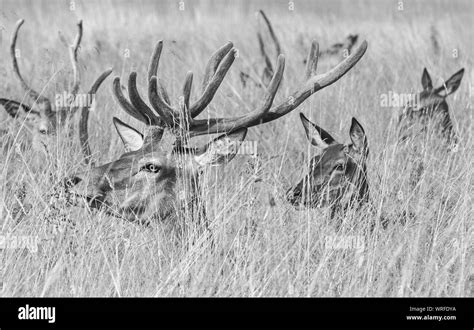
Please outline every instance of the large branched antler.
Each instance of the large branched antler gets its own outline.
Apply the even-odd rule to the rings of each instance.
[[[212,100],[236,57],[236,50],[231,42],[229,42],[216,51],[209,59],[205,69],[202,86],[202,92],[194,103],[191,103],[191,94],[193,78],[192,72],[187,73],[183,87],[183,93],[177,108],[172,106],[166,90],[157,75],[163,44],[160,40],[156,46],[150,61],[148,75],[149,79],[148,92],[149,100],[153,110],[144,102],[138,93],[136,86],[136,72],[130,74],[128,91],[130,101],[123,95],[120,78],[116,77],[113,86],[113,92],[121,106],[128,114],[150,126],[154,125],[169,128],[180,131],[182,139],[202,134],[227,133],[236,128],[245,127],[250,124],[261,119],[270,109],[283,76],[285,62],[283,54],[278,57],[277,68],[267,89],[261,105],[254,111],[240,118],[235,122],[209,126],[218,119],[195,119],[209,104]]]
[[[273,107],[263,119],[263,123],[272,121],[294,110],[310,96],[316,92],[334,83],[347,73],[364,55],[368,46],[368,42],[364,40],[358,48],[353,53],[331,70],[321,75],[316,75],[318,56],[318,51],[319,47],[317,42],[313,41],[308,58],[305,77],[307,77],[304,82],[302,87],[294,92],[288,99],[287,101],[283,102],[278,105]]]
[[[319,45],[314,40],[309,51],[304,84],[283,102],[272,107],[275,96],[282,79],[285,65],[285,59],[283,55],[279,55],[277,62],[276,69],[268,86],[260,106],[248,114],[232,118],[218,118],[196,119],[199,114],[209,105],[235,58],[236,51],[230,42],[222,47],[211,56],[206,67],[203,82],[202,93],[194,103],[190,103],[193,76],[192,72],[187,73],[183,89],[183,95],[178,109],[172,106],[166,91],[157,76],[159,62],[163,45],[161,40],[155,48],[150,63],[148,75],[149,79],[148,92],[149,100],[153,110],[141,99],[136,88],[136,73],[131,73],[129,81],[129,93],[130,101],[123,95],[119,77],[115,78],[113,91],[119,103],[128,114],[150,126],[158,126],[181,130],[189,137],[206,134],[227,133],[243,127],[250,127],[275,120],[295,109],[309,97],[316,92],[334,83],[352,68],[363,56],[367,48],[367,42],[363,42],[356,51],[330,71],[321,75],[316,75]]]
[[[24,22],[24,19],[20,19],[16,24],[12,37],[10,46],[10,50],[13,66],[13,70],[19,81],[21,86],[32,101],[38,105],[39,109],[44,111],[46,115],[51,115],[53,112],[51,102],[46,96],[42,95],[29,86],[21,74],[18,66],[16,44],[19,31]],[[60,39],[69,49],[69,54],[73,70],[73,85],[71,89],[71,94],[75,97],[79,91],[80,85],[80,78],[77,66],[78,61],[77,57],[83,33],[82,20],[77,23],[78,32],[72,45],[68,45],[66,39],[60,33]],[[71,110],[69,114],[71,117],[77,108]]]
[[[331,70],[321,75],[316,75],[317,64],[318,60],[318,51],[319,47],[317,42],[313,41],[308,55],[308,59],[305,74],[305,79],[302,86],[289,96],[286,101],[274,106],[263,114],[263,116],[250,120],[251,114],[233,118],[214,118],[210,119],[206,122],[202,121],[195,123],[196,129],[192,132],[191,136],[221,132],[226,132],[237,129],[241,127],[250,127],[275,120],[287,114],[295,109],[309,97],[316,92],[334,83],[347,73],[363,56],[368,46],[366,40],[348,57]]]
[[[17,60],[17,55],[16,44],[19,31],[25,20],[21,19],[16,24],[10,46],[10,51],[12,59],[14,72],[20,82],[21,86],[27,94],[37,105],[39,109],[43,111],[46,116],[52,120],[56,116],[63,117],[72,117],[78,109],[81,109],[81,116],[79,124],[79,136],[81,145],[85,158],[85,164],[89,163],[91,155],[88,139],[88,120],[91,104],[80,106],[75,106],[74,101],[79,91],[81,81],[78,68],[78,52],[81,44],[83,33],[82,19],[78,22],[77,27],[78,31],[73,43],[69,45],[65,37],[59,32],[59,38],[69,50],[69,55],[73,71],[73,83],[70,91],[73,98],[66,110],[62,109],[59,111],[53,111],[50,100],[46,97],[40,94],[30,87],[22,76],[20,72]],[[110,74],[113,70],[109,69],[102,73],[96,80],[92,86],[88,94],[94,98],[97,91],[102,83]],[[58,123],[55,119],[52,123]],[[65,121],[59,121],[63,124]]]

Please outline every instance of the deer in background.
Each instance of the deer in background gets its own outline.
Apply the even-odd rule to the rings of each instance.
[[[369,200],[369,189],[367,178],[366,160],[369,152],[367,139],[363,128],[355,118],[353,117],[349,133],[352,144],[342,144],[338,142],[327,132],[307,119],[304,115],[299,114],[308,139],[311,144],[319,149],[320,153],[310,160],[308,174],[294,187],[287,191],[287,200],[296,207],[308,207],[312,208],[330,206],[332,217],[338,210],[342,210],[351,205],[361,205]]]
[[[321,51],[320,55],[321,57],[328,56],[337,56],[340,58],[344,56],[344,52],[346,52],[346,55],[349,55],[353,47],[354,47],[358,40],[358,34],[353,35],[349,34],[344,40],[342,43],[336,43],[330,46],[328,49]]]
[[[17,101],[5,98],[0,98],[0,104],[6,111],[9,115],[24,124],[31,133],[32,137],[32,144],[34,148],[48,151],[48,147],[52,145],[57,134],[63,128],[70,129],[69,125],[73,123],[71,120],[80,108],[81,109],[80,130],[80,136],[81,144],[86,155],[86,163],[90,157],[87,134],[87,128],[89,105],[78,106],[74,105],[74,101],[77,96],[80,89],[80,77],[77,66],[78,62],[78,51],[81,43],[83,31],[82,20],[77,25],[78,31],[73,44],[69,46],[69,54],[73,70],[73,82],[70,91],[70,104],[55,110],[50,99],[31,88],[21,74],[19,69],[16,52],[16,43],[19,31],[25,20],[22,19],[17,22],[11,39],[10,50],[13,66],[13,71],[26,95],[32,102],[28,105],[21,101]],[[97,90],[105,79],[110,74],[112,70],[108,70],[100,75],[89,91],[89,95],[94,96]],[[62,41],[67,45],[67,41],[62,37]]]
[[[308,61],[302,85],[289,97],[277,105],[272,105],[283,75],[285,60],[284,55],[279,55],[271,81],[266,89],[260,105],[250,113],[232,118],[197,118],[208,106],[236,57],[236,50],[230,42],[213,54],[207,64],[202,85],[202,92],[195,102],[191,102],[192,73],[188,72],[183,85],[181,101],[176,107],[171,104],[167,91],[157,74],[163,43],[159,41],[151,58],[148,73],[148,99],[151,107],[140,97],[136,85],[136,72],[130,74],[128,85],[129,100],[123,95],[119,78],[115,78],[113,88],[115,97],[123,110],[133,117],[146,124],[147,130],[144,137],[140,132],[116,118],[113,120],[126,152],[114,161],[71,176],[67,181],[68,190],[75,196],[78,203],[94,208],[103,208],[111,214],[129,220],[147,224],[152,220],[158,221],[176,217],[182,209],[201,210],[198,214],[199,219],[206,219],[199,180],[201,174],[206,167],[222,164],[231,160],[236,154],[238,145],[243,141],[248,128],[276,120],[294,110],[314,93],[336,82],[358,62],[366,51],[367,45],[365,40],[356,51],[337,66],[324,74],[316,75],[318,44],[313,40],[308,57]],[[187,144],[192,137],[218,133],[223,134],[203,147],[191,147]]]
[[[69,45],[63,36],[61,40],[69,49],[69,55],[73,71],[73,80],[70,92],[69,104],[59,108],[54,109],[52,102],[45,96],[31,88],[21,74],[18,64],[16,50],[16,44],[19,31],[25,20],[21,19],[16,24],[10,44],[10,52],[12,60],[14,73],[27,97],[32,102],[28,105],[22,101],[0,98],[0,104],[12,118],[17,120],[28,129],[31,134],[31,145],[33,150],[40,151],[40,156],[44,153],[54,155],[59,143],[58,135],[65,132],[67,137],[72,138],[72,119],[79,109],[82,114],[79,123],[79,137],[84,155],[84,163],[88,163],[91,156],[88,141],[88,121],[89,111],[92,104],[84,104],[76,105],[74,102],[79,92],[81,83],[78,68],[78,53],[83,33],[82,20],[77,25],[78,31],[73,44]],[[19,188],[16,182],[9,182],[9,177],[6,173],[5,184],[7,190],[11,184],[14,191],[14,203],[11,209],[12,218],[17,221],[25,215],[32,206],[26,202],[28,190],[24,182]],[[113,70],[107,70],[98,77],[89,90],[88,95],[94,98],[97,91],[103,82]],[[33,157],[34,162],[44,164],[44,157]],[[10,138],[3,147],[8,150],[13,142]],[[50,180],[55,180],[55,171],[50,173]],[[21,143],[21,147],[26,146]]]
[[[464,72],[464,68],[454,74],[442,85],[434,89],[432,80],[426,68],[424,68],[421,81],[423,89],[414,100],[405,106],[398,118],[398,129],[399,139],[403,141],[411,136],[415,136],[422,132],[426,132],[427,128],[432,125],[436,133],[441,135],[449,143],[456,143],[457,139],[449,113],[449,108],[446,100],[447,96],[452,94],[459,88]]]

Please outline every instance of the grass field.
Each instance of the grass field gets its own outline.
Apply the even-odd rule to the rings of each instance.
[[[0,1],[0,96],[20,100],[24,95],[12,71],[9,49],[10,36],[18,19],[25,19],[16,47],[21,50],[20,68],[32,86],[50,96],[63,92],[71,82],[69,57],[56,32],[60,30],[70,39],[76,32],[75,22],[83,18],[85,32],[79,57],[84,93],[100,73],[111,66],[125,85],[130,71],[138,71],[138,83],[145,96],[147,64],[156,41],[163,39],[165,44],[159,71],[173,97],[178,98],[186,72],[191,69],[200,82],[208,56],[230,39],[240,54],[207,111],[212,116],[243,114],[254,108],[262,98],[262,89],[243,87],[238,74],[259,62],[255,12],[262,8],[272,21],[287,60],[284,80],[275,101],[282,100],[298,87],[304,76],[304,59],[313,38],[323,49],[352,33],[369,42],[368,50],[360,62],[336,83],[319,92],[293,112],[279,120],[249,129],[247,140],[257,142],[259,156],[239,155],[225,167],[209,169],[206,176],[205,200],[215,244],[204,241],[198,245],[172,236],[159,224],[146,228],[111,217],[101,212],[66,206],[50,197],[58,180],[83,168],[78,140],[57,136],[58,152],[40,160],[33,150],[6,149],[1,159],[0,211],[1,215],[0,296],[417,296],[474,296],[473,232],[473,68],[473,1],[402,1],[403,11],[398,1],[295,1],[291,11],[288,1],[184,1],[184,11],[178,1]],[[369,144],[368,172],[372,207],[348,210],[344,216],[331,221],[328,209],[297,210],[285,200],[285,192],[299,181],[306,172],[312,151],[297,113],[302,112],[343,142],[347,142],[351,117],[356,117],[365,129]],[[425,169],[415,187],[409,184],[415,163],[395,143],[393,119],[399,108],[381,106],[381,97],[390,93],[413,93],[421,90],[421,73],[427,66],[436,87],[461,68],[467,69],[459,90],[448,98],[451,117],[461,141],[456,152],[447,152],[437,139],[422,141],[418,159]],[[98,165],[116,159],[124,150],[112,123],[113,115],[142,130],[145,126],[127,115],[116,102],[111,91],[110,77],[97,95],[96,107],[90,116],[90,143]],[[25,129],[17,136],[20,125],[2,113],[1,128],[8,131],[1,139],[16,137],[18,141],[30,138]],[[19,222],[12,213],[21,186],[27,191],[25,202],[31,208]],[[391,220],[387,228],[377,225],[372,233],[367,230],[370,221],[383,217]],[[66,218],[76,225],[58,233],[54,224]],[[434,51],[431,36],[436,33],[440,51]],[[30,240],[30,249],[21,248],[25,237]],[[322,61],[319,72],[329,69]],[[209,140],[208,136],[196,139],[201,142]]]

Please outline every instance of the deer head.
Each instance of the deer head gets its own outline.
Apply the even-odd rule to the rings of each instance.
[[[408,136],[417,134],[420,131],[426,130],[429,124],[434,124],[435,131],[438,132],[449,141],[455,138],[452,122],[449,115],[449,109],[446,100],[447,96],[453,94],[459,88],[464,72],[464,68],[454,74],[442,85],[434,89],[432,80],[426,68],[423,71],[421,82],[423,89],[414,99],[405,106],[398,119],[400,139],[405,140]]]
[[[63,37],[62,40],[68,47],[73,70],[73,83],[70,91],[69,104],[55,110],[52,103],[48,98],[31,88],[21,74],[19,69],[16,52],[16,43],[19,31],[25,20],[21,19],[17,23],[15,27],[10,46],[10,52],[12,60],[14,73],[19,81],[22,88],[32,103],[26,104],[22,101],[17,101],[0,97],[0,104],[10,116],[18,120],[28,128],[32,135],[33,147],[39,147],[43,150],[49,146],[60,129],[65,128],[69,128],[67,124],[79,108],[84,115],[87,112],[90,105],[75,106],[74,101],[80,89],[80,79],[77,67],[78,62],[77,57],[82,37],[83,29],[81,20],[77,25],[78,31],[73,44],[69,46]],[[111,72],[111,70],[107,70],[99,77],[91,90],[89,95],[93,96],[103,81]],[[81,133],[81,140],[87,141],[87,134],[83,131],[87,129],[87,119],[83,118],[81,126],[83,129]],[[87,143],[83,146],[87,148]]]
[[[342,51],[346,51],[348,55],[357,42],[358,38],[358,34],[352,35],[354,34],[349,34],[344,40],[343,42],[336,43],[332,45],[327,49],[321,52],[321,56],[328,55],[332,56],[337,55],[342,56]]]
[[[190,103],[193,74],[189,71],[185,79],[181,100],[177,106],[173,106],[161,79],[156,78],[163,44],[161,40],[157,45],[151,58],[148,73],[148,98],[150,106],[139,95],[136,85],[136,73],[130,74],[128,85],[129,100],[123,95],[119,77],[115,78],[113,88],[115,96],[124,111],[147,125],[147,131],[144,136],[135,129],[114,118],[114,124],[124,144],[125,153],[116,160],[107,164],[93,168],[89,171],[71,176],[68,181],[69,191],[92,207],[103,207],[114,215],[130,220],[146,221],[150,219],[163,219],[183,208],[183,204],[191,203],[191,209],[203,209],[200,198],[199,175],[205,167],[226,163],[234,157],[240,143],[245,137],[247,128],[275,120],[294,110],[312,94],[336,81],[352,68],[363,55],[368,45],[364,42],[356,52],[335,68],[323,75],[316,75],[317,59],[317,43],[313,42],[310,53],[304,83],[288,99],[278,105],[272,106],[283,75],[285,60],[283,54],[278,57],[275,71],[259,106],[248,114],[232,118],[217,118],[197,119],[196,117],[208,106],[218,89],[235,58],[236,54],[233,44],[229,42],[213,54],[207,64],[202,85],[202,92],[194,103]],[[203,147],[191,147],[187,145],[191,138],[200,135],[218,133],[223,134]]]
[[[319,53],[319,57],[324,60],[324,65],[330,66],[334,63],[336,63],[340,61],[351,54],[352,50],[355,46],[359,38],[358,34],[350,34],[341,42],[335,43],[326,49],[320,50]],[[302,61],[306,64],[307,58]]]
[[[308,173],[296,186],[287,192],[287,200],[295,206],[320,207],[330,205],[333,210],[344,208],[351,203],[359,203],[368,201],[368,188],[366,168],[366,160],[368,153],[368,144],[364,130],[357,120],[353,118],[349,134],[352,144],[340,144],[327,132],[307,119],[304,115],[300,114],[302,123],[308,139],[313,146],[317,147],[320,153],[310,160]]]

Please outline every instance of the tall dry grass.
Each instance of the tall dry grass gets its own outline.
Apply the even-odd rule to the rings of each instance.
[[[370,43],[366,55],[348,74],[333,85],[316,94],[293,113],[273,123],[250,129],[247,139],[258,142],[258,157],[240,155],[224,168],[207,171],[205,198],[215,245],[201,239],[201,245],[177,240],[159,225],[147,229],[111,217],[103,213],[68,207],[53,195],[58,180],[82,168],[79,144],[59,136],[57,151],[42,159],[32,151],[7,150],[1,158],[1,237],[23,236],[38,237],[38,250],[3,248],[0,252],[1,296],[472,296],[474,278],[472,253],[473,215],[472,68],[472,1],[404,1],[403,12],[394,1],[295,1],[295,11],[288,11],[288,1],[185,1],[185,11],[178,11],[178,1],[76,1],[74,11],[66,1],[1,1],[0,96],[20,99],[24,96],[12,74],[8,43],[16,19],[26,18],[18,43],[21,69],[32,85],[50,95],[62,92],[70,82],[68,55],[57,37],[58,29],[73,37],[76,19],[83,18],[85,32],[80,55],[84,92],[99,73],[110,66],[125,82],[131,70],[136,70],[143,93],[148,60],[156,40],[166,40],[160,71],[172,95],[178,96],[186,71],[192,70],[201,78],[205,62],[213,51],[230,39],[239,50],[239,57],[208,110],[209,115],[227,116],[244,113],[258,104],[263,91],[240,86],[239,71],[248,68],[258,57],[254,11],[263,8],[272,21],[287,59],[287,69],[276,101],[282,100],[302,82],[305,54],[313,37],[323,48],[353,32]],[[341,227],[329,218],[328,210],[297,211],[285,201],[284,194],[305,172],[311,151],[296,112],[303,112],[343,142],[347,141],[351,116],[355,116],[365,128],[370,148],[368,167],[372,208],[351,209],[340,219]],[[397,108],[380,106],[381,95],[389,92],[410,93],[421,89],[421,72],[427,66],[438,85],[463,66],[467,71],[459,90],[447,99],[455,128],[462,140],[457,152],[447,152],[435,138],[419,141],[422,147],[416,158],[425,168],[415,186],[410,183],[415,164],[395,143],[392,120]],[[117,158],[124,150],[111,122],[114,115],[142,130],[143,126],[125,114],[113,98],[110,77],[98,95],[97,107],[90,117],[90,141],[98,164]],[[19,223],[12,212],[21,187],[28,192],[25,201],[31,208]],[[336,249],[328,243],[337,236],[350,243],[356,237],[359,248]],[[391,220],[387,228],[378,226],[370,233],[366,224],[381,216]],[[429,37],[434,25],[439,34],[440,54],[435,54]],[[19,126],[2,114],[2,124],[14,138]],[[16,141],[29,138],[23,128]],[[320,71],[327,69],[321,62]]]

